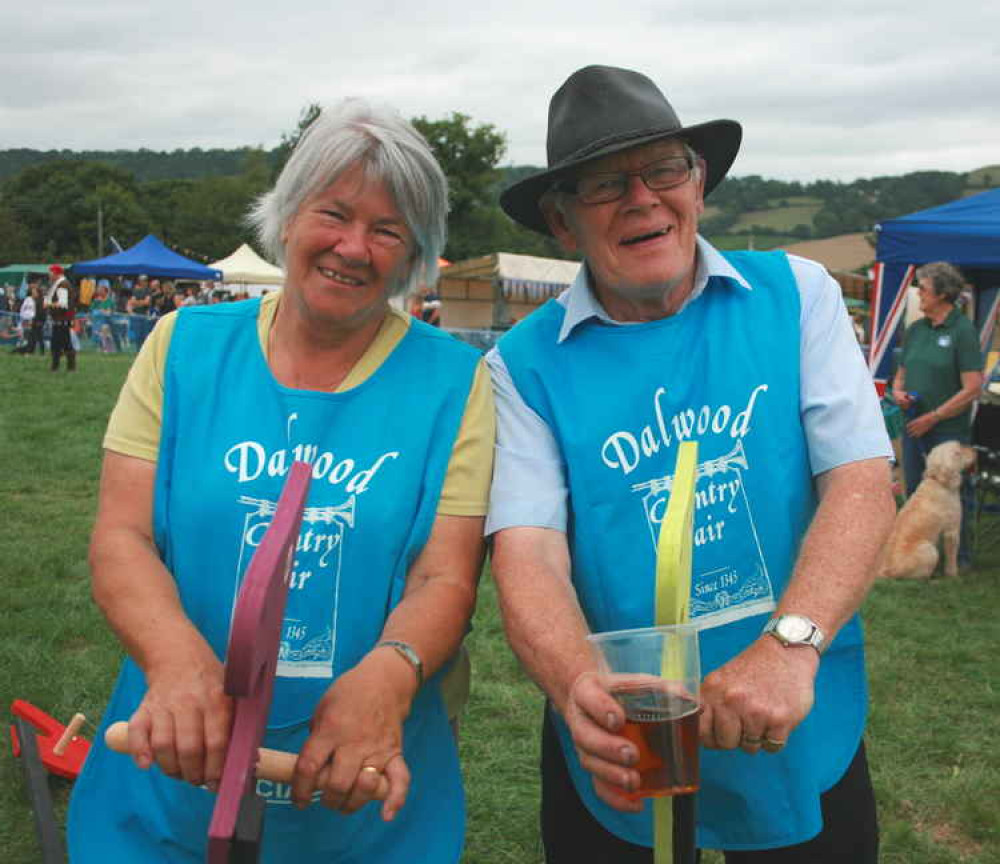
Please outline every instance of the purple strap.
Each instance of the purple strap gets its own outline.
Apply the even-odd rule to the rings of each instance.
[[[311,465],[296,461],[291,467],[270,526],[252,559],[240,589],[233,616],[225,668],[225,692],[234,698],[234,719],[219,790],[208,834],[208,864],[228,864],[241,801],[246,794],[253,794],[256,755],[263,739],[271,700],[290,574],[311,476]],[[259,831],[255,843],[259,847]]]

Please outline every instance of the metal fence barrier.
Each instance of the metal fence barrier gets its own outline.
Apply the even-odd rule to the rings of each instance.
[[[119,353],[136,353],[150,332],[158,319],[145,316],[101,311],[90,311],[76,315],[73,327],[73,337],[75,349],[82,352]],[[11,351],[27,343],[29,334],[22,331],[18,313],[0,312],[0,346],[5,350]],[[502,331],[461,328],[450,328],[446,331],[484,352],[490,350],[502,334]],[[46,320],[43,328],[42,345],[48,353],[52,321]]]

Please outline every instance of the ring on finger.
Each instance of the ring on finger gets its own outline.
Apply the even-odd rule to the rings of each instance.
[[[769,737],[765,737],[763,740],[762,746],[767,752],[776,753],[780,751],[785,745],[787,741],[783,740],[773,739]]]
[[[758,746],[762,744],[763,739],[759,737],[754,736],[744,735],[741,742],[742,744],[754,746]]]
[[[365,765],[360,769],[364,773],[368,773],[377,774],[381,773],[377,767],[370,765]]]

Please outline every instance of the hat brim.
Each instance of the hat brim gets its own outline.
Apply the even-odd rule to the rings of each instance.
[[[616,141],[578,158],[572,158],[521,180],[502,192],[500,199],[500,206],[510,218],[522,225],[541,234],[552,235],[538,204],[541,197],[556,181],[580,166],[600,158],[638,146],[672,138],[684,138],[706,162],[705,197],[724,179],[738,153],[742,138],[742,127],[736,121],[723,119],[686,127],[655,131],[632,138]]]

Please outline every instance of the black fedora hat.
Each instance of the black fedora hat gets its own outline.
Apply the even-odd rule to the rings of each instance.
[[[621,68],[591,65],[574,72],[552,97],[549,108],[547,146],[548,168],[514,184],[500,195],[500,206],[513,220],[544,235],[551,233],[538,206],[539,199],[554,182],[581,164],[639,145],[670,137],[683,137],[706,161],[705,195],[722,180],[737,155],[742,137],[742,128],[736,121],[723,119],[685,127],[659,88],[646,75]]]

